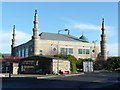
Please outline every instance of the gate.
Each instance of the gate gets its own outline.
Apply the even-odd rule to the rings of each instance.
[[[83,64],[83,71],[86,72],[93,72],[93,62],[91,61],[84,61]]]

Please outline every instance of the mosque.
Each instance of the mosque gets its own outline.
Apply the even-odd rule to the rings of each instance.
[[[70,34],[70,30],[67,29],[59,30],[58,33],[41,32],[39,35],[38,20],[38,15],[37,10],[35,10],[34,21],[33,34],[30,40],[20,45],[16,46],[16,35],[15,31],[16,31],[15,25],[14,24],[13,30],[13,34],[11,49],[11,56],[23,57],[38,56],[40,55],[45,56],[53,56],[59,54],[72,55],[76,57],[77,59],[82,58],[82,59],[86,58],[90,58],[95,61],[98,56],[100,53],[101,59],[105,60],[107,59],[106,38],[106,37],[104,25],[104,18],[102,21],[102,27],[101,29],[102,31],[100,44],[99,44],[95,42],[89,42],[87,38],[82,34],[82,36],[80,37],[76,37]],[[59,33],[63,31],[69,32],[66,34],[61,34]]]

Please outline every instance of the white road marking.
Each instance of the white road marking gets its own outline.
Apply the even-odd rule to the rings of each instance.
[[[56,76],[46,76],[44,77],[37,77],[37,79],[40,79],[49,78],[58,77]]]

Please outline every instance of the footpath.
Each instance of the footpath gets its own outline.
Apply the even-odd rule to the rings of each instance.
[[[21,74],[15,75],[11,74],[10,77],[12,78],[16,77],[15,78],[19,77],[17,78],[22,77],[30,77],[28,78],[32,77],[31,78],[43,79],[48,78],[61,77],[74,76],[83,75],[85,73],[81,72],[79,73],[73,74],[69,74],[55,75],[49,74],[45,75],[35,74]],[[9,73],[0,73],[0,77],[5,78],[9,78]]]

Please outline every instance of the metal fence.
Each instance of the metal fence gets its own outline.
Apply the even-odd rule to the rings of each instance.
[[[83,64],[83,71],[86,72],[93,72],[94,71],[93,66],[93,62],[91,61],[84,61]]]

